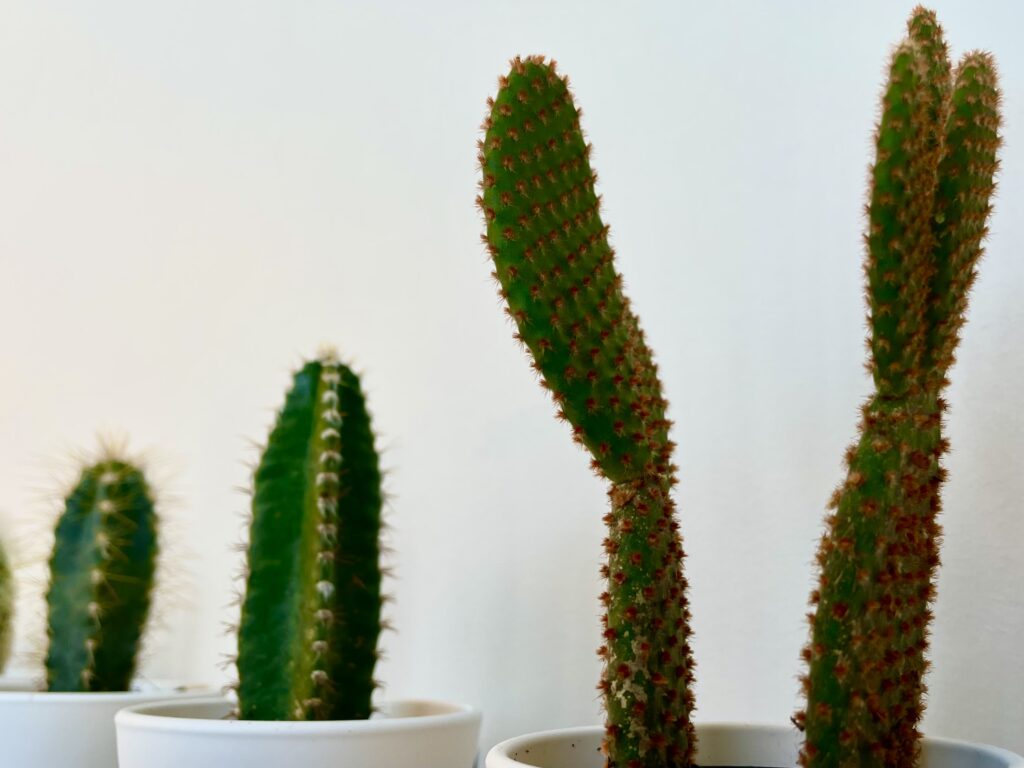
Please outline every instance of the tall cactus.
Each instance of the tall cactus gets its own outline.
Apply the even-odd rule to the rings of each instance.
[[[598,651],[604,663],[601,684],[607,716],[604,748],[609,766],[687,766],[692,761],[695,744],[691,722],[693,665],[689,644],[689,618],[682,567],[683,552],[671,494],[675,477],[665,400],[652,356],[621,284],[594,188],[596,180],[566,77],[558,76],[554,62],[533,57],[514,59],[489,107],[479,159],[482,170],[482,193],[477,201],[486,219],[485,243],[494,261],[496,279],[510,315],[558,409],[559,417],[571,423],[575,440],[590,450],[593,470],[608,481],[611,503],[605,547],[604,644]]]
[[[378,454],[358,377],[329,353],[298,371],[254,475],[247,584],[238,637],[239,702],[242,718],[258,720],[330,720],[363,719],[370,717],[378,638],[381,628],[381,570],[379,564],[382,496]]]
[[[114,452],[108,452],[99,462],[82,470],[79,482],[67,498],[65,508],[57,524],[50,566],[51,579],[47,595],[49,644],[46,659],[47,684],[50,691],[127,691],[135,670],[138,651],[150,606],[157,550],[157,518],[153,494],[142,470]]]
[[[939,554],[942,456],[949,446],[942,434],[943,394],[982,250],[999,147],[999,96],[992,57],[974,51],[963,57],[952,80],[945,42],[933,11],[918,7],[908,22],[908,37],[893,53],[878,132],[866,237],[871,367],[876,392],[863,409],[860,441],[847,452],[848,474],[831,501],[832,512],[818,552],[819,584],[812,596],[811,641],[804,650],[806,707],[796,720],[807,731],[801,765],[825,768],[870,765],[910,768],[918,763],[929,628]]]
[[[2,542],[0,542],[0,672],[2,672],[9,658],[13,639],[13,621],[15,588],[13,575],[11,571],[6,552]]]

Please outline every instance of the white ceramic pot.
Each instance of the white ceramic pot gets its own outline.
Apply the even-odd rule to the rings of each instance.
[[[124,707],[167,699],[209,694],[208,688],[197,692],[167,684],[137,684],[135,691],[109,693],[54,693],[38,691],[32,679],[7,677],[0,680],[0,764],[5,768],[116,768],[115,713]]]
[[[757,766],[761,768],[794,768],[802,736],[791,727],[733,724],[705,724],[697,726],[698,738],[697,762],[701,766]],[[529,765],[538,768],[602,768],[604,762],[600,750],[603,730],[599,727],[585,727],[536,733],[511,739],[496,745],[486,756],[485,768],[522,768]],[[922,768],[1024,768],[1024,758],[997,748],[942,739],[925,739]]]
[[[184,702],[164,702],[133,707],[116,715],[119,768],[224,768],[231,765],[249,768],[280,768],[289,766],[310,768],[472,768],[477,753],[481,714],[473,708],[428,701],[402,701],[384,705],[376,716],[366,721],[251,721],[228,719],[232,704],[220,698]]]

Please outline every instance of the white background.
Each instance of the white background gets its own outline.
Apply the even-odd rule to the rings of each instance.
[[[422,695],[474,702],[486,711],[484,746],[519,732],[597,721],[598,572],[605,494],[534,380],[497,303],[474,209],[476,141],[486,99],[514,53],[549,53],[573,79],[628,288],[659,358],[680,444],[680,506],[693,604],[700,718],[784,722],[798,705],[798,664],[816,537],[868,384],[862,369],[861,208],[880,83],[891,44],[901,37],[910,2],[577,3],[95,2],[4,0],[0,10],[0,512],[24,576],[19,652],[40,646],[31,563],[43,556],[63,459],[105,429],[126,432],[162,473],[177,553],[167,568],[173,601],[146,659],[149,672],[221,683],[235,551],[254,441],[263,439],[295,365],[325,342],[335,343],[364,373],[390,473],[395,625],[381,672],[389,696]],[[988,47],[1001,61],[1006,117],[1001,194],[950,394],[950,469],[927,731],[1024,749],[1024,508],[1024,325],[1024,220],[1024,11],[1017,3],[938,2],[953,52]]]

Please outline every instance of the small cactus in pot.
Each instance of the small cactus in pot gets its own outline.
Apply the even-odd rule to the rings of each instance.
[[[608,483],[610,502],[607,525],[603,630],[601,690],[606,714],[604,749],[609,766],[686,766],[694,758],[693,675],[682,545],[671,491],[677,479],[665,401],[653,356],[622,286],[595,189],[596,178],[567,79],[557,73],[555,63],[540,57],[515,58],[489,106],[480,147],[481,193],[476,202],[486,218],[484,242],[494,261],[494,276],[509,314],[540,378],[556,404],[559,418],[571,424],[574,439],[591,453],[593,470]]]
[[[251,720],[356,720],[370,717],[378,639],[381,629],[381,569],[379,565],[382,499],[381,476],[374,436],[358,376],[329,352],[303,366],[296,374],[253,477],[252,515],[247,556],[246,588],[238,634],[239,716]]]
[[[999,93],[992,56],[977,51],[966,54],[952,73],[943,36],[934,13],[919,6],[910,17],[907,37],[892,54],[877,135],[865,241],[870,361],[875,390],[863,409],[859,441],[847,451],[847,478],[836,491],[818,553],[819,583],[812,596],[811,639],[804,651],[806,707],[795,719],[807,734],[800,763],[815,768],[873,765],[910,768],[919,760],[929,629],[939,555],[941,486],[946,474],[940,462],[949,445],[943,434],[944,394],[985,234],[1000,141]]]
[[[13,628],[15,587],[14,578],[8,559],[7,553],[2,541],[0,541],[0,673],[3,671],[9,659],[13,641]]]
[[[57,522],[54,547],[50,561],[50,581],[47,593],[48,615],[48,647],[45,661],[47,690],[71,692],[126,691],[130,688],[150,607],[158,547],[156,501],[142,469],[113,449],[107,449],[99,461],[83,469],[77,484],[66,499],[64,511]]]

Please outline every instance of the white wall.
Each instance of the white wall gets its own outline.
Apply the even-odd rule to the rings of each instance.
[[[878,92],[889,45],[899,37],[911,3],[451,3],[225,2],[6,2],[0,8],[0,399],[0,512],[9,535],[38,554],[52,510],[53,468],[70,448],[92,446],[98,428],[120,429],[157,456],[175,500],[172,528],[190,555],[175,562],[177,611],[150,651],[150,672],[222,682],[218,660],[233,644],[220,633],[239,556],[228,547],[238,534],[253,440],[262,440],[294,365],[324,342],[334,342],[363,369],[390,468],[396,599],[383,674],[390,695],[421,694],[478,702],[486,710],[485,745],[520,731],[597,721],[598,568],[605,496],[534,381],[497,304],[474,210],[475,146],[485,101],[513,53],[548,52],[572,75],[629,289],[661,362],[681,450],[680,504],[692,590],[701,718],[784,722],[797,705],[798,656],[816,536],[868,383],[862,373],[861,204]],[[954,52],[979,45],[995,51],[1002,65],[1006,120],[1001,193],[953,384],[945,546],[934,640],[928,731],[1024,748],[1024,567],[1023,262],[1024,144],[1024,11],[1018,3],[938,2]],[[36,647],[25,624],[18,648]]]

